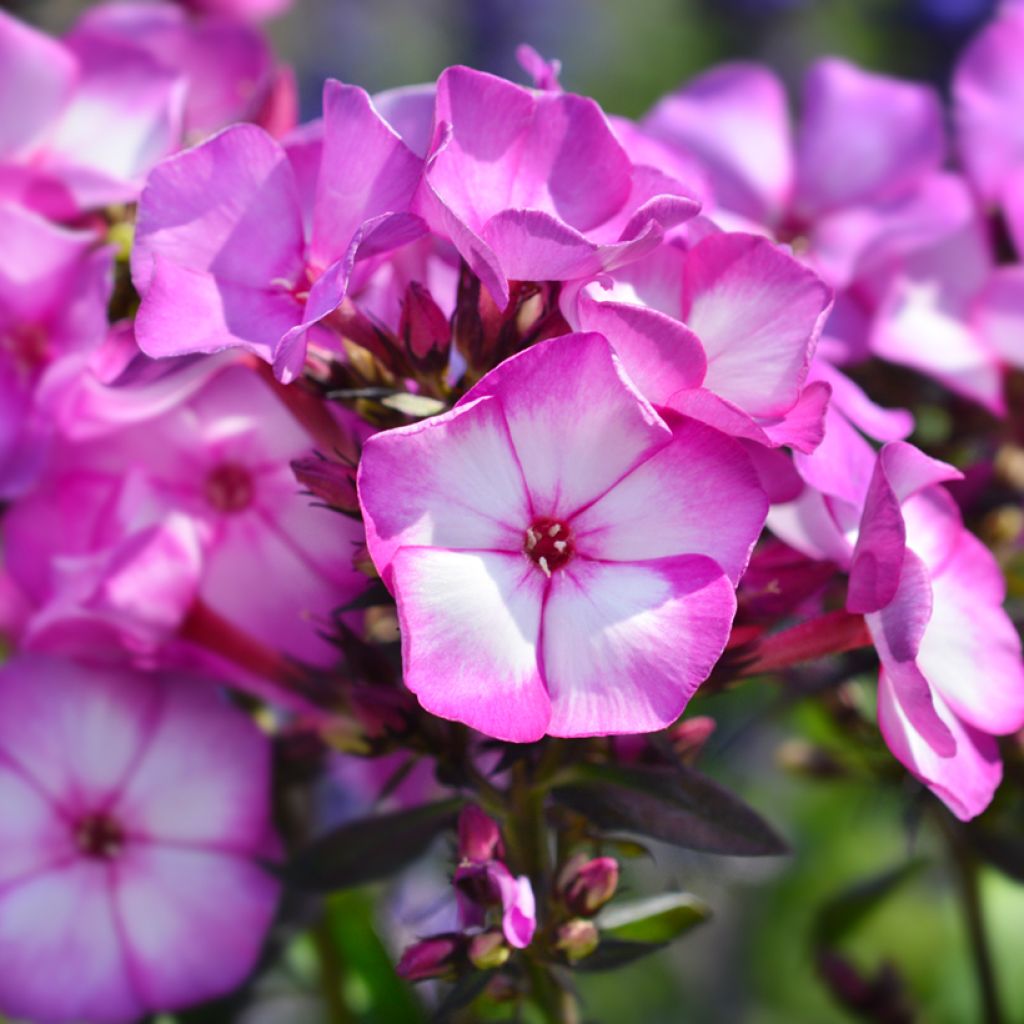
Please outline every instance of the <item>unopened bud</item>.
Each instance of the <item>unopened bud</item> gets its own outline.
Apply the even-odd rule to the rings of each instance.
[[[412,365],[421,372],[435,373],[447,366],[451,341],[451,328],[448,320],[427,289],[417,282],[411,282],[408,286],[402,306],[399,334],[404,345],[406,355]]]
[[[463,941],[462,935],[454,934],[443,934],[421,940],[415,943],[404,951],[396,968],[398,975],[409,981],[417,981],[435,978],[450,978],[454,976],[456,959]]]
[[[458,822],[458,851],[460,860],[481,863],[500,858],[504,855],[500,832],[497,823],[476,806],[471,804],[462,809]]]
[[[557,949],[563,952],[569,962],[573,964],[588,956],[596,950],[600,941],[598,930],[592,921],[580,918],[576,918],[567,922],[559,927],[555,944]]]
[[[592,916],[611,899],[615,892],[618,884],[619,868],[616,860],[610,857],[599,857],[580,863],[569,873],[563,873],[562,896],[567,907],[574,914],[581,916]]]
[[[468,949],[468,956],[471,963],[480,970],[489,970],[504,966],[512,953],[501,932],[495,931],[489,931],[474,936],[470,941]]]
[[[291,467],[298,482],[322,502],[345,513],[357,514],[359,510],[355,481],[355,467],[328,459],[317,455],[292,460]]]
[[[676,754],[682,762],[689,765],[694,763],[708,740],[716,728],[716,721],[708,716],[695,716],[679,723],[669,731],[669,739]]]

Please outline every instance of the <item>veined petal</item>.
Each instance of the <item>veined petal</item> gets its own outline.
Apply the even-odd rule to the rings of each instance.
[[[536,515],[567,516],[597,498],[671,439],[671,431],[628,379],[607,340],[598,334],[572,334],[545,341],[507,360],[472,388],[459,404],[492,394],[500,401]]]
[[[1002,765],[995,739],[961,722],[936,694],[935,709],[951,734],[955,747],[953,756],[943,757],[938,755],[930,744],[918,733],[897,699],[891,682],[883,669],[879,679],[878,713],[880,729],[891,752],[911,773],[926,785],[962,820],[969,820],[983,811],[989,804],[1002,778]]]
[[[677,426],[671,443],[628,474],[598,500],[569,521],[578,551],[590,558],[619,562],[630,562],[684,555],[703,555],[715,561],[734,583],[744,571],[753,545],[764,524],[768,503],[752,464],[739,443],[704,425],[688,419]]]
[[[541,614],[546,577],[525,555],[477,551],[450,551],[421,547],[400,548],[392,562],[392,585],[396,596],[401,625],[405,682],[427,710],[441,717],[460,721],[491,736],[516,743],[537,740],[549,730],[550,701],[538,667]]]
[[[705,680],[726,644],[735,610],[735,596],[731,582],[709,558],[687,556],[646,562],[602,563],[578,557],[554,575],[543,614],[543,667],[551,699],[551,720],[547,731],[560,737],[650,732],[665,727],[677,718],[700,683]]]
[[[708,368],[705,387],[754,416],[779,416],[796,404],[818,337],[831,306],[831,292],[819,278],[764,237],[735,233],[722,233],[705,238],[689,252],[685,265],[682,320],[698,335],[708,356]]]
[[[391,561],[399,546],[408,545],[458,549],[488,549],[520,553],[527,529],[532,521],[530,503],[500,402],[491,396],[461,404],[449,413],[403,428],[378,434],[367,441],[359,465],[358,488],[367,528],[367,541],[374,564],[387,581]]]

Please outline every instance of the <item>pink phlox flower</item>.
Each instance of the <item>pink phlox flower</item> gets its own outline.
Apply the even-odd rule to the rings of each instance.
[[[135,200],[146,172],[180,143],[187,82],[178,73],[162,66],[141,50],[109,40],[57,41],[0,12],[0,106],[6,112],[0,134],[0,197],[15,199],[55,219],[70,219],[83,211]]]
[[[594,101],[571,93],[532,90],[469,68],[455,67],[445,70],[437,81],[433,135],[417,205],[434,231],[450,239],[502,309],[508,303],[510,280],[545,281],[585,277],[627,262],[655,248],[667,229],[693,216],[700,206],[687,187],[654,168],[634,165],[616,138],[604,114]]]
[[[0,202],[0,296],[0,497],[11,497],[26,490],[41,470],[52,425],[37,403],[38,392],[46,387],[46,377],[63,372],[56,364],[85,356],[101,344],[107,332],[107,308],[112,286],[112,250],[99,245],[93,233],[63,229],[14,204]]]
[[[212,684],[187,677],[148,675],[35,656],[18,656],[0,671],[0,1012],[52,1024],[81,1020],[114,1024],[216,997],[238,986],[255,965],[277,902],[279,885],[261,864],[278,856],[269,813],[269,743],[249,721],[220,701]]]
[[[897,758],[965,820],[985,809],[1001,777],[1001,765],[993,736],[1014,732],[1024,724],[1024,674],[1019,637],[1002,607],[1006,585],[992,554],[964,528],[958,508],[940,482],[959,478],[959,472],[900,441],[888,442],[876,456],[859,434],[839,420],[842,442],[797,464],[806,478],[814,479],[795,502],[771,510],[769,528],[789,544],[813,557],[833,561],[849,574],[847,609],[864,614],[881,661],[879,688],[879,724],[889,746]],[[831,459],[829,470],[815,463]]]
[[[575,328],[604,332],[639,390],[655,405],[702,420],[724,432],[771,448],[785,444],[809,452],[821,441],[830,386],[824,381],[808,381],[809,364],[831,307],[831,290],[813,273],[767,239],[756,235],[715,231],[687,249],[680,244],[664,245],[648,256],[584,286],[565,290],[562,302],[566,317]]]
[[[291,98],[292,123],[265,120],[277,103],[288,103],[287,98],[274,93],[295,85],[276,66],[268,40],[258,28],[228,17],[212,13],[202,18],[189,18],[182,8],[170,3],[140,4],[116,1],[93,6],[76,24],[67,42],[78,49],[105,44],[137,51],[168,72],[183,77],[187,85],[183,127],[185,144],[192,144],[235,121],[253,121],[278,131],[294,127],[295,99]]]
[[[603,336],[577,333],[543,342],[510,359],[482,379],[449,414],[374,436],[365,444],[358,483],[371,557],[399,604],[406,683],[427,710],[505,740],[531,741],[545,734],[576,736],[653,731],[673,722],[723,651],[735,609],[734,587],[763,523],[767,502],[751,463],[736,441],[692,419],[670,428],[637,391]]]
[[[329,626],[331,613],[365,588],[365,578],[352,564],[363,531],[356,521],[315,508],[299,491],[289,461],[310,453],[313,442],[253,371],[214,360],[200,377],[189,366],[171,386],[161,379],[140,390],[155,402],[148,419],[141,414],[142,401],[109,387],[113,423],[99,430],[101,389],[91,392],[86,436],[56,445],[51,466],[38,488],[8,511],[4,525],[8,568],[37,610],[27,627],[25,641],[44,647],[87,643],[86,631],[100,629],[97,645],[113,632],[117,642],[108,646],[139,658],[154,658],[174,635],[196,599],[258,639],[272,637],[276,649],[317,664],[334,661],[334,650],[317,632]],[[168,396],[180,399],[168,408],[159,406]]]
[[[400,247],[424,233],[423,222],[408,209],[422,172],[422,163],[381,118],[365,91],[330,80],[325,86],[322,142],[315,137],[291,153],[257,126],[239,125],[226,129],[198,147],[171,158],[153,171],[141,198],[132,264],[133,279],[143,299],[135,326],[140,347],[153,357],[240,347],[273,364],[278,377],[287,383],[303,370],[308,334],[344,299],[354,265]],[[319,158],[313,201],[303,200],[298,187],[311,184],[310,161]]]

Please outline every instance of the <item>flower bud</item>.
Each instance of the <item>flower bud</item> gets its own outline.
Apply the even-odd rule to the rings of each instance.
[[[471,804],[465,807],[461,812],[458,823],[458,851],[460,860],[480,863],[501,858],[504,852],[499,829],[497,823],[476,806]]]
[[[359,507],[355,483],[356,471],[354,466],[331,460],[319,455],[315,455],[292,460],[291,467],[297,481],[317,498],[326,504],[343,512],[358,515]]]
[[[448,320],[427,289],[417,282],[410,282],[403,301],[399,331],[405,350],[405,355],[413,367],[423,373],[436,373],[444,369],[447,364],[451,342],[451,328]]]
[[[462,935],[454,934],[442,934],[421,940],[406,949],[403,953],[396,968],[398,975],[410,982],[436,978],[449,978],[454,975],[456,958],[463,941]]]
[[[508,960],[511,954],[511,950],[505,941],[503,934],[498,931],[489,931],[474,936],[470,941],[468,949],[468,956],[471,963],[480,970],[491,970],[503,966]]]
[[[573,914],[586,917],[591,916],[613,897],[617,887],[619,871],[618,863],[612,857],[599,857],[580,864],[568,874],[563,874],[564,880],[561,887],[563,900],[568,908]]]
[[[569,963],[575,963],[593,953],[599,944],[599,931],[592,921],[580,918],[575,918],[560,926],[558,930],[555,944],[557,949],[564,953]]]
[[[689,765],[694,763],[708,740],[716,728],[716,721],[708,716],[695,716],[679,723],[670,730],[668,736],[676,754],[682,762]]]

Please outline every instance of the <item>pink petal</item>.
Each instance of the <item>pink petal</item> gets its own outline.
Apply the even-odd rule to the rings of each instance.
[[[294,176],[286,152],[267,133],[252,125],[237,125],[227,129],[201,145],[170,158],[153,171],[141,196],[132,259],[133,280],[146,300],[156,256],[194,272],[206,272],[220,282],[268,290],[276,281],[286,290],[298,284],[303,268],[303,227]]]
[[[99,861],[79,860],[67,867],[42,874],[0,893],[0,1000],[5,1013],[49,1024],[82,1020],[103,1024],[123,1024],[140,1016],[146,1008],[126,962],[118,922],[110,897],[107,865]]]
[[[957,745],[948,726],[938,714],[932,689],[915,661],[926,628],[932,612],[933,602],[930,577],[923,563],[910,551],[906,551],[897,592],[893,601],[879,612],[868,614],[865,618],[884,670],[892,686],[895,697],[908,722],[939,757],[952,757]]]
[[[270,854],[270,825],[265,795],[269,786],[269,742],[248,718],[224,703],[212,684],[180,678],[166,679],[161,714],[139,763],[111,810],[134,840],[210,847],[223,852],[257,855]]]
[[[432,132],[436,90],[433,82],[427,84],[398,87],[374,94],[372,98],[374,107],[398,134],[409,148],[419,156],[425,157],[430,146]]]
[[[734,589],[717,565],[704,557],[684,557],[632,563],[601,563],[578,557],[553,576],[543,614],[543,672],[551,695],[551,720],[547,731],[556,736],[582,736],[650,732],[667,726],[677,718],[700,683],[707,677],[726,644],[735,610]]]
[[[135,674],[112,668],[95,669],[37,655],[26,655],[8,662],[0,672],[0,752],[62,807],[72,813],[84,805],[101,804],[117,795],[129,775],[157,717],[159,690]]]
[[[797,210],[810,218],[838,207],[893,198],[929,172],[938,169],[945,156],[943,113],[939,96],[929,87],[863,71],[848,62],[833,58],[819,59],[805,78],[803,119],[797,146]]]
[[[461,549],[486,549],[521,552],[532,519],[530,505],[500,402],[491,396],[459,406],[453,411],[410,426],[377,434],[366,442],[359,466],[358,488],[367,528],[367,541],[374,563],[386,581],[390,577],[389,567],[397,549],[405,545]]]
[[[368,95],[361,89],[330,80],[325,84],[323,101],[324,133],[322,165],[317,187],[310,254],[314,263],[324,267],[343,256],[361,225],[366,221],[381,214],[407,211],[419,182],[424,163],[402,141],[399,136],[376,111]]]
[[[19,155],[48,132],[68,100],[75,85],[78,72],[77,62],[62,44],[0,10],[0,103],[5,111],[0,130],[0,157],[8,159]]]
[[[551,704],[537,665],[545,575],[521,553],[509,554],[481,551],[454,551],[409,547],[400,549],[393,560],[393,586],[400,616],[406,684],[427,710],[443,718],[458,720],[490,736],[513,742],[535,741],[548,731]]]
[[[512,441],[536,515],[567,516],[599,496],[671,439],[671,432],[629,380],[607,341],[597,334],[572,334],[546,341],[508,359],[471,389],[461,403],[492,394],[500,400]]]
[[[956,551],[933,581],[934,609],[920,646],[917,664],[957,717],[983,732],[1000,735],[1011,733],[1024,726],[1024,672],[1019,635],[1001,606],[1006,592],[1004,578],[990,551],[971,534],[963,530]]]
[[[982,292],[976,298],[972,309],[971,320],[987,347],[1009,365],[1024,369],[1024,267],[1017,265],[1001,266],[994,270]]]
[[[767,513],[767,501],[748,456],[738,443],[695,421],[684,421],[675,430],[672,443],[654,454],[569,522],[579,552],[587,557],[618,562],[630,562],[684,555],[703,555],[717,563],[734,582],[741,576]]]
[[[1002,765],[996,743],[992,737],[973,729],[959,720],[937,696],[935,701],[936,711],[948,728],[955,743],[955,752],[949,757],[940,757],[915,729],[895,696],[891,683],[884,670],[880,673],[878,701],[879,726],[890,750],[909,771],[926,785],[962,820],[968,820],[979,814],[988,806],[1002,778]]]
[[[953,76],[954,113],[959,137],[959,151],[974,184],[986,202],[1000,200],[1006,181],[1024,165],[1024,131],[1018,113],[1024,103],[1024,67],[1019,59],[1024,42],[1024,9],[1009,8],[987,25],[962,53]]]
[[[699,340],[683,323],[655,310],[613,301],[597,301],[584,291],[578,299],[577,318],[579,330],[599,332],[610,341],[626,372],[643,395],[654,405],[665,405],[669,397],[678,390],[699,387],[703,380],[707,364],[704,352]]]
[[[724,233],[707,237],[690,251],[685,265],[683,319],[701,340],[709,359],[705,387],[755,416],[779,416],[796,403],[814,348],[831,305],[830,291],[816,276],[763,237],[735,233]]]
[[[0,872],[0,895],[25,879],[78,858],[79,852],[73,841],[73,831],[69,821],[32,779],[0,752]]]
[[[267,872],[248,860],[218,853],[132,843],[115,863],[113,894],[135,985],[147,1008],[174,1009],[227,993],[241,984],[255,965],[277,903],[279,885]]]
[[[784,88],[772,72],[756,64],[738,63],[724,64],[692,80],[680,90],[661,100],[642,122],[646,130],[698,158],[706,166],[717,201],[726,208],[761,222],[775,221],[788,201],[792,180],[791,149],[788,103]]]
[[[899,501],[887,476],[883,459],[879,458],[865,500],[864,510],[849,572],[849,584],[846,606],[849,611],[861,614],[878,611],[890,603],[896,595],[904,564],[906,532]]]

